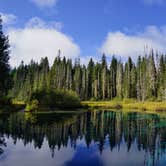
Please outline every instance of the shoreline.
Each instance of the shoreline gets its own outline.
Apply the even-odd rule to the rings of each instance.
[[[133,101],[135,100],[119,101],[113,100],[111,101],[81,101],[81,108],[77,109],[68,109],[70,110],[59,109],[59,111],[55,110],[55,112],[77,112],[77,110],[86,109],[111,109],[115,110],[134,111],[159,113],[166,113],[166,102],[153,102],[147,101],[143,102]],[[23,102],[14,101],[13,103],[12,101],[12,110],[17,110],[20,108],[25,108],[26,104]],[[29,111],[24,111],[27,112]],[[79,110],[78,112],[80,112]]]
[[[105,109],[114,109],[118,110],[123,109],[123,110],[127,109],[131,110],[132,109],[137,110],[141,110],[145,112],[151,112],[149,111],[158,112],[166,113],[166,102],[149,102],[147,101],[143,102],[139,102],[133,101],[135,102],[116,101],[82,101],[81,104],[83,107],[88,108],[93,108],[100,109],[98,108]]]

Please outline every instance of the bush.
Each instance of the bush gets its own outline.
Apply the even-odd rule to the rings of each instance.
[[[11,98],[5,97],[1,97],[0,100],[0,106],[9,105],[11,105],[12,101],[11,103]]]
[[[33,93],[32,94],[30,98],[29,106],[27,107],[31,107],[28,109],[32,109],[40,107],[54,108],[58,107],[59,108],[76,108],[80,107],[80,100],[78,96],[75,92],[71,91],[63,90],[40,90],[42,91],[37,91]]]
[[[35,99],[35,100],[30,101],[30,103],[28,105],[27,103],[26,110],[27,111],[37,110],[39,107],[39,101]]]

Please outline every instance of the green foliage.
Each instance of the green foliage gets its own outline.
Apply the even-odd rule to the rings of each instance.
[[[40,64],[31,61],[29,65],[24,65],[23,61],[19,67],[10,71],[9,60],[9,42],[7,37],[3,34],[2,27],[2,21],[0,17],[0,97],[6,96],[9,89],[13,84],[13,88],[7,94],[15,100],[27,102],[34,96],[35,96],[41,100],[38,101],[45,105],[49,103],[51,107],[55,105],[55,98],[58,106],[64,106],[68,105],[72,107],[72,103],[80,103],[76,100],[78,95],[81,100],[112,100],[115,98],[123,99],[125,98],[136,99],[140,101],[147,101],[145,100],[154,101],[158,100],[161,101],[166,101],[166,55],[156,53],[155,56],[153,49],[146,56],[139,56],[136,63],[129,57],[127,62],[123,63],[113,56],[109,65],[104,53],[100,62],[95,63],[92,58],[90,60],[87,66],[81,65],[79,57],[73,64],[70,59],[62,58],[60,49],[51,67],[49,66],[48,57],[42,58]],[[1,99],[0,99],[0,105],[5,102]],[[11,82],[10,76],[13,78]],[[59,91],[56,89],[64,89]],[[67,103],[69,99],[70,103]],[[35,103],[31,103],[32,106]]]
[[[50,109],[59,108],[65,108],[67,109],[72,108],[76,108],[80,107],[80,100],[78,96],[75,92],[71,91],[63,90],[38,90],[40,91],[33,92],[30,98],[29,104],[27,106],[27,110],[35,110],[43,107],[44,108],[52,108]]]
[[[30,104],[27,104],[25,110],[28,111],[37,110],[39,107],[39,101],[36,99],[33,100],[28,103]]]
[[[14,103],[13,104],[12,99],[7,96],[2,96],[0,99],[0,112],[11,112],[12,110],[12,112],[20,110],[25,108],[25,105],[17,103]]]
[[[148,101],[144,102],[138,102],[137,100],[133,99],[126,99],[122,100],[114,99],[116,100],[108,101],[84,101],[80,103],[86,108],[88,107],[97,108],[117,109],[119,109],[123,108],[123,109],[128,111],[132,110],[132,111],[137,109],[139,111],[141,110],[151,112],[166,112],[166,102],[152,102]]]
[[[2,20],[0,15],[0,97],[7,95],[8,89],[10,88],[11,84],[10,74],[8,73],[10,73],[9,58],[9,42],[7,36],[5,36],[2,30]]]
[[[1,96],[3,97],[0,97],[0,106],[9,105],[11,105],[12,101],[11,103],[11,98],[5,96]]]
[[[53,66],[49,67],[48,60],[47,58],[42,58],[40,64],[31,61],[30,65],[26,65],[22,62],[20,66],[12,71],[13,80],[14,84],[13,88],[10,92],[10,95],[17,100],[28,101],[32,95],[36,91],[41,92],[40,96],[45,96],[43,103],[49,100],[50,104],[54,103],[49,97],[47,93],[49,90],[54,91],[58,89],[64,89],[64,92],[61,91],[61,93],[66,93],[66,91],[73,91],[77,93],[81,100],[112,100],[115,98],[123,99],[126,98],[136,99],[139,101],[144,101],[148,100],[152,101],[152,99],[162,101],[166,101],[166,55],[156,55],[156,60],[154,57],[153,49],[150,54],[143,57],[139,56],[136,65],[129,56],[127,63],[119,62],[114,56],[112,59],[109,68],[105,55],[103,55],[100,63],[94,63],[92,57],[89,62],[87,68],[85,65],[81,65],[79,59],[76,60],[74,66],[71,60],[64,58],[60,58],[60,52],[58,53],[58,57],[56,57]],[[57,94],[60,99],[61,95]],[[44,89],[44,94],[41,94]]]
[[[0,113],[1,111],[3,112],[7,112],[14,111],[12,112],[23,109],[25,108],[25,104],[15,103],[13,103],[12,99],[6,96],[4,96],[0,98]]]

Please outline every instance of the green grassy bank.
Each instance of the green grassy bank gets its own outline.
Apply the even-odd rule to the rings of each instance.
[[[83,101],[81,102],[81,106],[83,106],[83,108],[93,108],[99,109],[97,108],[110,109],[116,109],[131,110],[129,111],[136,110],[150,112],[161,112],[166,113],[166,102],[157,102],[151,101],[139,102],[135,100],[126,99],[126,100],[121,101],[117,100],[107,101]],[[13,104],[16,105],[25,105],[25,103],[16,101],[13,101]]]
[[[84,107],[99,108],[116,109],[135,109],[133,110],[137,109],[145,111],[149,111],[164,112],[166,113],[166,102],[147,102],[149,101],[144,102],[132,101],[133,100],[129,101],[127,101],[123,100],[125,101],[85,101],[81,102],[82,106]]]

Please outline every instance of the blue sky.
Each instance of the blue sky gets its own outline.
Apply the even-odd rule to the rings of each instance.
[[[166,11],[166,0],[23,0],[0,0],[0,12],[4,21],[6,32],[11,40],[11,47],[12,51],[11,56],[11,62],[13,66],[18,64],[22,58],[27,64],[32,58],[37,61],[43,56],[48,56],[51,62],[56,55],[57,50],[61,49],[65,56],[71,58],[81,56],[82,61],[86,63],[87,59],[92,56],[97,59],[102,52],[105,52],[109,57],[113,54],[119,55],[122,57],[132,56],[136,57],[140,53],[144,52],[144,45],[162,52],[166,52],[165,44],[166,46],[166,25],[165,21]],[[33,48],[36,42],[39,47],[37,48]],[[46,45],[48,49],[41,50]]]

